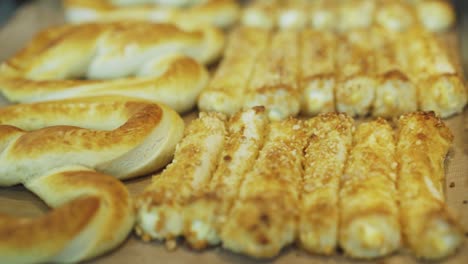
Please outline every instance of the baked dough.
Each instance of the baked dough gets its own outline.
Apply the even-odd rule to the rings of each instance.
[[[52,208],[52,211],[38,218],[23,218],[6,215],[0,215],[0,256],[3,263],[40,263],[63,262],[77,262],[95,257],[111,250],[124,241],[134,225],[133,203],[126,187],[120,182],[112,177],[81,166],[69,166],[50,171],[31,180],[24,186],[33,192]]]
[[[453,135],[447,126],[432,113],[415,113],[404,115],[398,119],[398,141],[396,152],[399,165],[398,172],[398,189],[400,200],[402,233],[406,244],[417,257],[428,259],[439,259],[453,253],[459,247],[463,240],[463,228],[445,203],[444,189],[445,175],[444,162],[453,140]]]
[[[173,23],[186,26],[209,24],[224,28],[229,27],[237,21],[239,14],[239,6],[235,0],[179,0],[175,1],[163,0],[147,0],[131,1],[109,0],[64,0],[65,15],[68,22],[77,23],[99,21],[103,22],[133,20],[143,20],[156,22]]]
[[[442,0],[338,0],[316,0],[312,1],[306,0],[255,0],[243,10],[241,21],[242,25],[266,28],[289,28],[298,29],[308,27],[321,30],[331,30],[345,31],[358,28],[365,28],[377,25],[392,31],[402,31],[419,24],[430,31],[439,32],[449,29],[455,24],[455,11],[449,0]]]
[[[270,258],[276,256],[286,246],[296,242],[309,252],[329,255],[334,253],[338,245],[352,258],[378,258],[395,252],[405,245],[402,241],[407,239],[409,248],[419,257],[438,259],[448,256],[462,243],[462,232],[456,219],[448,212],[440,191],[443,174],[443,161],[451,136],[444,124],[430,113],[419,112],[403,116],[398,123],[401,132],[393,131],[391,124],[382,118],[360,124],[355,131],[353,119],[342,113],[325,113],[308,120],[290,118],[280,121],[268,121],[266,110],[261,106],[235,113],[230,119],[219,113],[201,113],[199,118],[192,123],[176,151],[174,162],[160,175],[155,175],[150,186],[137,198],[137,234],[145,240],[165,240],[169,248],[177,245],[177,237],[183,236],[192,248],[201,249],[220,244],[226,249],[257,258]],[[420,180],[419,174],[427,175],[428,179]]]
[[[118,95],[138,98],[164,103],[179,112],[187,111],[194,107],[199,92],[207,85],[208,73],[201,63],[209,64],[220,56],[224,43],[224,35],[218,30],[209,26],[193,31],[184,30],[173,25],[165,24],[153,24],[141,22],[119,22],[121,23],[67,25],[50,28],[38,34],[26,47],[0,66],[0,92],[11,102],[32,102],[105,95]]]
[[[0,108],[0,186],[22,184],[41,198],[53,209],[50,213],[36,219],[28,219],[4,215],[0,215],[0,258],[7,263],[54,262],[77,262],[100,255],[114,248],[124,240],[134,225],[133,203],[127,190],[118,179],[125,179],[150,173],[166,165],[171,159],[175,146],[182,136],[184,127],[183,121],[176,112],[166,106],[120,97],[95,97],[76,100],[68,100],[16,105]]]
[[[377,120],[361,124],[357,128],[353,136],[353,144],[346,161],[346,166],[340,182],[339,221],[339,244],[346,254],[356,258],[373,258],[388,255],[399,249],[401,239],[399,217],[399,212],[397,204],[397,166],[395,154],[395,143],[393,131],[390,125],[386,120],[379,118]]]
[[[325,112],[344,112],[352,116],[379,116],[388,118],[418,110],[433,111],[445,118],[462,112],[467,102],[467,91],[461,68],[449,47],[447,38],[443,40],[434,34],[423,29],[416,28],[402,32],[389,31],[378,27],[351,29],[344,32],[334,32],[309,29],[293,31],[274,31],[266,29],[250,27],[240,27],[230,34],[226,50],[226,54],[209,85],[203,91],[198,100],[198,106],[203,111],[218,111],[230,115],[242,109],[260,105],[264,105],[270,119],[275,120],[297,115],[299,111],[306,115],[314,115]]]

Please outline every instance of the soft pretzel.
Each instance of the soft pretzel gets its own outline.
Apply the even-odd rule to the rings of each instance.
[[[453,26],[455,19],[455,13],[450,1],[442,0],[351,0],[344,1],[340,0],[318,0],[314,1],[304,0],[255,0],[243,10],[241,21],[243,25],[253,26],[265,28],[298,28],[311,27],[317,29],[332,29],[342,31],[358,28],[365,28],[374,25],[378,25],[390,30],[402,31],[416,25],[422,26],[428,30],[438,32],[446,30]]]
[[[56,209],[44,216],[37,219],[26,219],[0,215],[0,258],[8,263],[29,262],[74,262],[93,257],[110,250],[123,241],[133,226],[134,215],[130,196],[124,185],[114,178],[123,179],[142,175],[156,170],[168,163],[172,156],[175,146],[182,136],[184,125],[178,114],[166,106],[120,97],[101,97],[8,106],[0,109],[0,186],[7,186],[20,183],[43,199],[48,205]]]
[[[108,21],[139,20],[144,20],[158,22],[166,22],[189,26],[194,25],[209,24],[224,28],[227,28],[237,21],[239,14],[239,6],[235,0],[181,0],[177,1],[157,0],[123,1],[118,0],[64,0],[65,14],[68,21],[74,23],[97,21],[110,22]]]
[[[222,33],[217,29],[207,26],[195,31],[187,31],[170,24],[153,24],[141,22],[122,23],[66,25],[48,29],[40,33],[22,50],[0,66],[0,92],[9,100],[15,102],[30,102],[102,95],[119,95],[140,98],[157,102],[162,102],[180,112],[186,111],[192,108],[200,91],[207,85],[208,73],[200,63],[211,63],[220,55],[224,40]]]

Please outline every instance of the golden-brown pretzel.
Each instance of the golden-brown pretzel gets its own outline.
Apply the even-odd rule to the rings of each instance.
[[[184,127],[183,121],[176,112],[163,105],[120,97],[95,97],[9,106],[0,109],[0,186],[7,186],[20,183],[43,199],[48,205],[56,209],[44,216],[37,219],[24,219],[10,216],[0,215],[0,258],[8,263],[29,262],[74,262],[94,257],[110,250],[122,242],[130,231],[134,222],[134,216],[131,198],[125,186],[114,178],[123,179],[142,175],[156,170],[167,164],[171,159],[175,146],[182,136]]]
[[[207,26],[195,31],[183,30],[173,25],[165,24],[153,24],[141,22],[122,23],[66,25],[48,29],[36,36],[29,45],[0,66],[0,92],[9,100],[15,102],[32,102],[101,95],[119,95],[146,99],[155,102],[163,102],[179,112],[186,111],[192,108],[198,95],[208,82],[208,73],[200,63],[210,63],[220,55],[224,40],[222,33],[217,29]],[[83,77],[87,80],[75,80]]]
[[[70,22],[75,23],[94,21],[103,21],[101,22],[132,20],[144,20],[158,22],[167,22],[182,25],[194,25],[209,24],[225,28],[230,26],[237,21],[239,14],[239,7],[235,0],[207,0],[203,1],[197,0],[182,0],[176,1],[156,0],[123,1],[119,0],[65,0],[64,3],[66,19]]]

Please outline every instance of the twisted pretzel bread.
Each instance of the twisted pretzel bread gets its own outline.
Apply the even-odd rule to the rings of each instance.
[[[146,99],[155,102],[162,102],[180,112],[187,111],[195,105],[196,98],[208,81],[208,73],[200,63],[210,63],[220,55],[223,46],[224,38],[220,31],[211,27],[205,27],[196,31],[183,30],[173,25],[163,24],[152,24],[140,22],[122,23],[67,25],[48,29],[37,35],[28,46],[0,66],[0,91],[8,100],[16,102],[31,102],[101,95],[120,95]]]
[[[69,261],[74,262],[93,257],[108,251],[124,240],[133,225],[134,218],[130,196],[123,184],[107,174],[123,179],[138,176],[157,170],[169,162],[177,143],[183,135],[184,123],[177,113],[165,106],[121,97],[100,97],[17,105],[7,107],[0,109],[0,187],[21,183],[36,194],[56,210],[38,219],[24,219],[8,216],[0,215],[0,258],[8,263],[20,262]]]
[[[237,21],[239,14],[239,7],[235,0],[182,0],[176,1],[156,0],[123,1],[119,0],[65,0],[64,3],[66,19],[70,22],[77,23],[91,21],[100,21],[107,22],[111,21],[138,20],[144,20],[158,22],[167,22],[182,25],[194,25],[209,24],[224,28],[227,28]]]

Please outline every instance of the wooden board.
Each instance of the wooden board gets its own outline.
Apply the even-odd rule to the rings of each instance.
[[[309,264],[324,263],[332,264],[337,263],[362,263],[362,261],[353,261],[339,254],[331,257],[312,256],[292,246],[287,248],[278,257],[265,261],[259,261],[226,251],[218,247],[200,252],[193,251],[183,246],[173,252],[166,250],[163,244],[155,242],[145,244],[132,233],[123,245],[110,253],[93,260],[87,263],[111,263],[115,264],[124,263],[258,263],[267,262],[297,264],[305,263]],[[34,2],[21,8],[9,22],[0,29],[0,62],[11,56],[19,49],[38,31],[46,27],[63,23],[62,11],[57,1],[51,0],[43,0]],[[447,200],[450,207],[459,214],[464,227],[468,231],[468,204],[462,201],[468,201],[468,109],[463,114],[447,119],[446,122],[455,134],[454,145],[448,159],[446,188]],[[21,186],[0,188],[0,213],[4,213],[32,217],[40,215],[48,210],[47,206],[38,198]],[[418,261],[406,252],[401,252],[386,258],[368,262],[392,264],[397,263],[418,263]],[[134,196],[140,193],[150,181],[150,176],[124,182]],[[465,237],[465,242],[459,253],[441,262],[453,264],[468,263],[468,242]],[[193,112],[183,117],[187,122],[195,117],[197,113]],[[8,103],[0,97],[0,106]],[[448,187],[454,183],[454,188]]]

